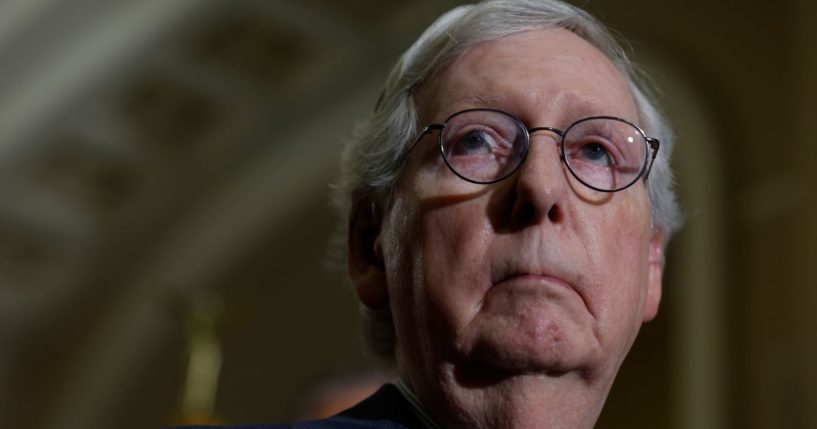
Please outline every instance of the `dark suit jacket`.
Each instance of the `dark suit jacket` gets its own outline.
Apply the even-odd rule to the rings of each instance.
[[[391,384],[385,384],[374,394],[353,407],[335,416],[321,420],[305,421],[288,424],[246,425],[225,427],[209,426],[187,426],[179,429],[214,429],[218,428],[225,429],[422,429],[422,425],[406,400],[395,386]]]

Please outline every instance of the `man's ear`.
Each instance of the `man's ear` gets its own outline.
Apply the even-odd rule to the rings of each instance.
[[[649,250],[648,285],[643,322],[647,322],[655,318],[657,313],[662,293],[662,284],[664,261],[664,247],[665,239],[663,233],[654,228],[650,239]]]
[[[382,250],[380,242],[382,219],[382,210],[369,199],[364,199],[354,204],[351,210],[348,227],[348,252],[347,269],[359,299],[363,304],[372,309],[380,309],[388,305],[388,295]]]

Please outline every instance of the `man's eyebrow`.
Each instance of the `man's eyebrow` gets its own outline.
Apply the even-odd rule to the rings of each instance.
[[[538,109],[561,111],[562,119],[569,122],[585,117],[603,115],[622,116],[622,112],[593,98],[573,91],[569,91],[551,96],[546,96],[533,89],[530,93]],[[485,92],[473,94],[457,99],[453,105],[456,110],[471,108],[487,108],[508,109],[513,107],[511,99],[504,95]],[[517,114],[512,108],[509,113]],[[632,121],[637,118],[624,118]]]
[[[576,120],[582,117],[602,115],[615,115],[615,111],[609,107],[593,99],[581,97],[577,97],[573,98],[569,98],[562,102],[561,106],[565,106],[567,115],[576,117],[570,117],[571,120]]]
[[[450,104],[446,104],[445,109],[441,110],[447,115],[449,115],[462,110],[478,108],[487,108],[502,109],[507,98],[507,97],[502,96],[489,93],[478,93],[454,99]]]
[[[490,106],[495,105],[502,102],[505,97],[497,96],[499,95],[484,93],[486,94],[478,94],[467,96],[457,101],[464,104],[483,106]]]

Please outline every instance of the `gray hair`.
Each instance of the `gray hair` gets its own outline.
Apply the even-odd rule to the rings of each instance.
[[[581,37],[602,52],[618,70],[628,83],[638,111],[640,125],[646,133],[659,139],[662,145],[646,182],[654,227],[664,235],[665,244],[681,225],[681,217],[673,187],[673,179],[670,163],[674,137],[642,75],[631,63],[621,46],[601,23],[584,11],[557,0],[488,0],[478,4],[457,7],[437,19],[402,56],[390,73],[373,112],[359,124],[345,148],[341,162],[341,172],[333,188],[333,201],[342,218],[341,235],[346,238],[346,224],[352,205],[367,200],[383,204],[402,170],[402,157],[418,134],[418,116],[415,103],[415,91],[419,85],[452,62],[466,50],[480,43],[495,40],[526,31],[545,28],[563,28]],[[364,336],[371,350],[377,355],[390,359],[394,357],[394,327],[389,309],[375,311],[364,307],[363,312]]]

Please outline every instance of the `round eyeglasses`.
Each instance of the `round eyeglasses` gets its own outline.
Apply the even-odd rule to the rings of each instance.
[[[542,131],[552,132],[560,136],[560,159],[574,177],[589,188],[604,192],[616,192],[631,186],[642,176],[646,178],[658,151],[660,141],[646,135],[638,126],[624,119],[611,116],[593,116],[577,120],[564,130],[550,127],[527,128],[522,121],[511,114],[495,109],[480,108],[464,110],[453,114],[441,124],[430,124],[424,128],[414,145],[430,132],[439,131],[439,144],[444,161],[457,176],[472,183],[487,184],[501,181],[515,172],[526,158],[529,147],[531,133]]]

